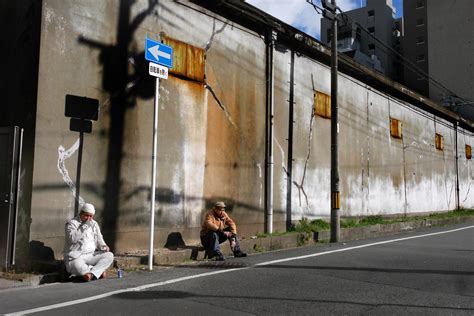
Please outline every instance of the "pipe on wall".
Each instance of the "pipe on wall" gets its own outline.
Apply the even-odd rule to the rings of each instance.
[[[456,178],[456,209],[459,210],[460,208],[460,204],[459,185],[459,171],[458,142],[458,128],[459,122],[457,121],[452,125],[454,125],[455,137],[455,158]]]
[[[265,165],[265,233],[271,234],[273,230],[273,180],[274,158],[273,152],[274,118],[274,45],[276,38],[276,31],[271,30],[267,33],[266,40],[266,128]]]
[[[286,231],[290,230],[292,227],[292,206],[291,202],[292,198],[292,179],[293,145],[293,124],[294,116],[293,118],[294,106],[294,72],[295,52],[293,49],[291,52],[290,77],[289,104],[289,111],[288,134],[288,147],[287,170],[287,194],[286,217]]]

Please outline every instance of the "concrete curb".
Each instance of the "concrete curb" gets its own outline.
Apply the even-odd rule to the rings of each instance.
[[[341,230],[341,242],[363,239],[374,237],[393,235],[401,232],[428,229],[432,227],[439,227],[464,223],[474,223],[474,216],[467,216],[442,219],[427,219],[416,221],[403,222],[390,224],[378,224],[364,227],[346,228]],[[330,238],[330,231],[322,231],[313,234],[305,233],[298,233],[252,239],[242,239],[240,242],[242,250],[250,254],[298,247],[320,242],[328,242]],[[163,266],[177,265],[192,260],[204,260],[204,252],[199,250],[198,246],[191,246],[186,249],[168,250],[170,249],[157,249],[154,255],[154,265]],[[116,256],[116,257],[115,265],[126,269],[129,268],[133,269],[148,263],[148,256]],[[222,250],[227,257],[233,255],[227,245],[223,244]]]
[[[412,231],[465,223],[474,223],[474,216],[466,216],[441,219],[427,219],[416,221],[403,222],[390,224],[378,224],[364,227],[346,228],[341,230],[341,242],[363,239],[374,237],[393,235],[407,231]],[[329,241],[330,235],[330,231],[323,231],[312,234],[306,233],[297,233],[251,239],[242,239],[240,243],[242,250],[250,254],[293,248]],[[196,245],[174,250],[166,249],[155,249],[154,256],[154,266],[170,266],[182,264],[194,260],[204,260],[204,252],[201,246]],[[37,285],[64,281],[64,272],[58,265],[58,261],[47,264],[44,262],[35,262],[36,271],[42,270],[50,273],[29,275],[17,280],[25,286],[30,285]],[[142,269],[148,264],[148,255],[116,255],[114,267],[109,269],[109,275],[116,274],[117,267],[127,270]],[[232,254],[228,246],[223,244],[222,250],[226,256],[231,256]],[[17,283],[14,287],[18,287]],[[54,270],[57,272],[50,272]]]

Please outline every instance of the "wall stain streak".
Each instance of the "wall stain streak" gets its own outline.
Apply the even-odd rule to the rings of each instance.
[[[451,201],[452,193],[454,185],[452,183],[451,188],[449,194],[448,193],[448,182],[447,184],[448,179],[447,179],[448,177],[446,173],[446,159],[444,149],[443,151],[443,156],[444,174],[444,181],[446,200],[447,204],[447,208],[450,209],[450,205]]]

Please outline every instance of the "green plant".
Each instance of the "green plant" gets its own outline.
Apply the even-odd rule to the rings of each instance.
[[[308,233],[302,232],[298,234],[297,239],[297,246],[299,247],[304,245],[308,243],[311,239],[311,235]]]
[[[358,222],[354,219],[349,219],[347,220],[341,220],[341,227],[344,228],[349,228],[356,227],[358,226]]]
[[[364,218],[359,222],[360,226],[368,226],[370,225],[383,224],[387,222],[383,219],[382,215],[373,215],[365,218]]]
[[[265,249],[261,246],[256,244],[254,244],[253,249],[255,252],[263,252],[264,250]]]
[[[294,231],[299,232],[310,233],[319,231],[328,230],[330,227],[329,223],[321,219],[319,219],[311,221],[310,222],[308,218],[303,217],[294,227]]]

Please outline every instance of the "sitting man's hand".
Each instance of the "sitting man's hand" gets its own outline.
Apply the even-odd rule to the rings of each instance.
[[[83,232],[90,228],[91,226],[88,222],[84,222],[80,225],[80,229],[81,228]]]
[[[110,250],[110,248],[106,245],[102,246],[101,245],[101,250],[105,252],[109,252]]]
[[[231,238],[232,236],[232,232],[226,231],[225,230],[224,234],[227,238]]]

